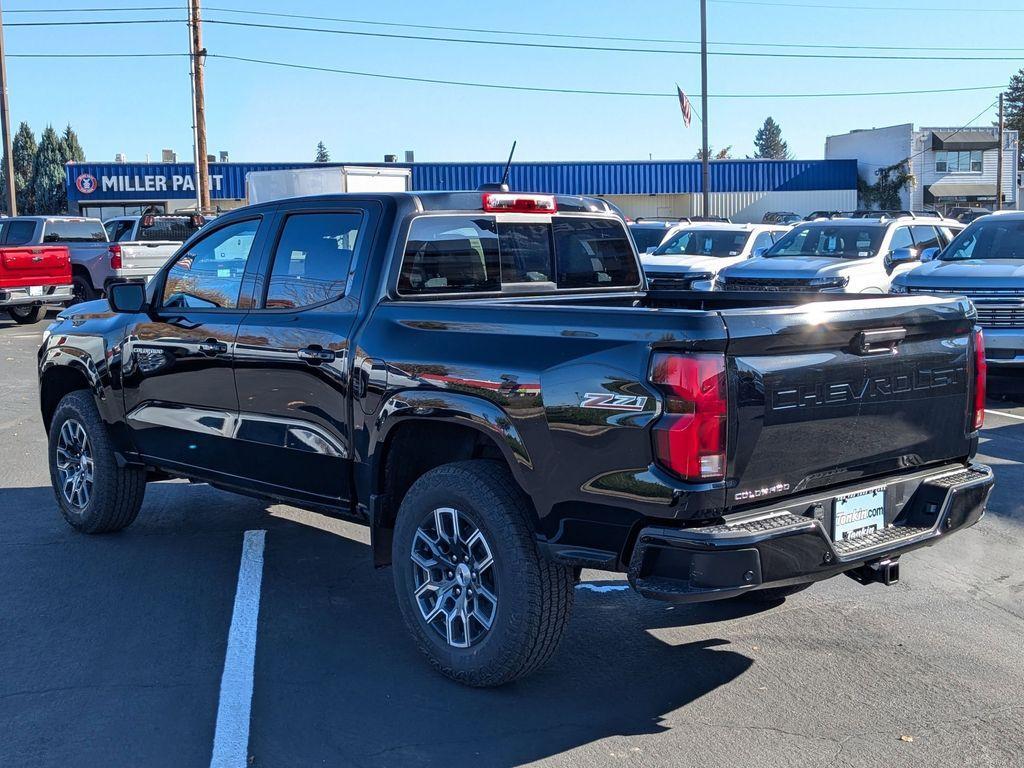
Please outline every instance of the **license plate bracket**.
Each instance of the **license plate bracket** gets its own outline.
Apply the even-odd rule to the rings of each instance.
[[[837,542],[846,541],[862,537],[885,528],[885,487],[879,486],[854,493],[837,496],[833,504],[833,524],[832,528],[833,540]]]

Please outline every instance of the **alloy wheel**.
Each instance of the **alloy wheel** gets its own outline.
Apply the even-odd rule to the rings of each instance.
[[[65,501],[75,509],[82,510],[88,505],[93,489],[94,462],[91,445],[85,429],[81,423],[74,419],[67,419],[61,427],[56,448],[56,462],[61,493]]]
[[[411,558],[414,580],[414,599],[425,622],[431,627],[452,647],[467,648],[481,641],[492,628],[497,610],[498,591],[490,546],[482,532],[466,515],[450,507],[436,508],[416,531],[411,550]]]

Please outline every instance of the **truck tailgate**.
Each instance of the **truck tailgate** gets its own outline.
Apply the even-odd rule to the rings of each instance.
[[[122,265],[121,270],[123,274],[128,274],[132,276],[149,276],[156,273],[176,251],[182,243],[167,241],[135,241],[120,243]]]
[[[41,285],[66,285],[71,283],[71,274],[68,248],[61,246],[29,246],[9,246],[0,248],[0,287],[21,287]]]
[[[882,298],[876,301],[840,301],[777,309],[727,310],[721,313],[729,332],[728,367],[734,412],[728,435],[729,455],[726,505],[730,507],[968,456],[976,439],[971,430],[973,374],[972,340],[973,310],[956,299],[923,301]]]

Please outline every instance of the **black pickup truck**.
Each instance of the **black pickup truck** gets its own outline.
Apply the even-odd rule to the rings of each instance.
[[[973,462],[984,411],[984,349],[971,304],[958,298],[647,292],[634,245],[619,215],[597,199],[481,191],[325,196],[249,207],[224,215],[192,237],[148,284],[115,284],[106,301],[75,305],[49,327],[39,353],[40,399],[56,501],[69,524],[90,534],[128,527],[141,507],[146,482],[178,476],[361,521],[371,527],[373,563],[392,566],[398,603],[410,632],[435,667],[467,685],[497,685],[527,674],[551,656],[566,624],[581,568],[622,572],[644,597],[686,602],[746,596],[774,599],[845,571],[861,582],[895,581],[899,556],[971,525],[982,516],[992,484],[990,468]]]

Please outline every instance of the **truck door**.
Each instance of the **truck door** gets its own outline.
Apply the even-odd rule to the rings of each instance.
[[[350,343],[359,303],[355,282],[356,266],[367,259],[379,212],[375,204],[344,203],[291,204],[276,220],[271,245],[261,265],[253,309],[240,324],[234,364],[240,408],[238,448],[254,482],[269,485],[318,504],[344,505],[351,497]]]
[[[237,454],[234,450],[238,404],[231,364],[239,323],[251,305],[252,285],[251,271],[258,262],[259,249],[269,222],[255,216],[216,227],[181,253],[152,281],[153,309],[127,326],[122,351],[122,376],[127,422],[138,450],[161,466],[195,468],[233,475],[240,472]]]

